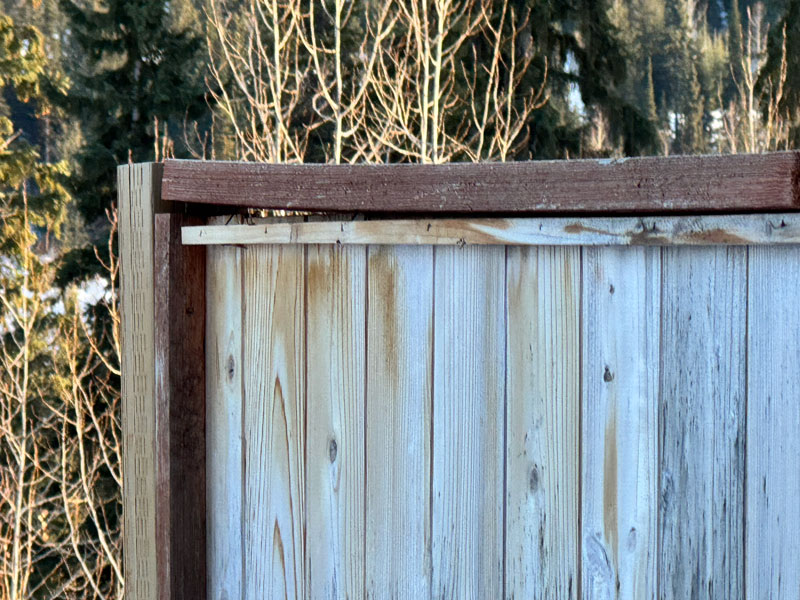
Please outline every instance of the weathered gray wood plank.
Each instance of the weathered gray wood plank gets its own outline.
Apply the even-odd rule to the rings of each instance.
[[[661,250],[657,248],[586,248],[584,252],[583,276],[582,361],[582,471],[581,486],[582,508],[582,592],[585,599],[653,599],[657,598],[658,419],[661,265]]]
[[[746,538],[746,579],[748,599],[797,598],[800,593],[800,404],[800,310],[797,305],[800,294],[800,247],[785,248],[751,248],[749,258],[747,441]]]
[[[503,526],[504,373],[505,369],[504,248],[500,247],[472,248],[444,248],[435,250],[433,403],[432,594],[438,598],[496,598],[502,596]]]
[[[367,492],[366,519],[367,535],[366,572],[367,597],[372,599],[431,598],[431,475],[432,441],[431,437],[433,329],[433,251],[431,247],[376,246],[369,248],[369,297],[367,379]]]
[[[659,596],[669,598],[743,598],[744,555],[743,538],[745,400],[746,248],[664,248],[662,309],[661,390],[659,422],[661,470],[660,500]]]
[[[227,600],[244,597],[243,521],[244,517],[243,403],[242,388],[243,375],[242,282],[241,250],[237,248],[208,248],[206,288],[207,292],[206,337],[206,412],[207,528],[208,600]]]
[[[313,246],[307,246],[306,286],[308,342],[305,367],[307,375],[306,534],[307,543],[306,562],[307,592],[310,598],[360,598],[364,596],[365,528],[365,436],[366,248],[360,247]]]
[[[529,245],[703,245],[800,244],[800,213],[712,216],[592,217],[434,219],[306,222],[293,223],[270,220],[256,220],[254,224],[242,225],[235,221],[231,225],[183,227],[182,242],[190,245],[237,244],[286,244],[299,243],[477,245],[494,244]]]
[[[305,508],[305,339],[304,316],[304,248],[300,246],[258,246],[243,251],[244,293],[244,366],[245,448],[245,600],[261,600],[267,598],[301,598],[305,596],[304,556]]]
[[[507,262],[507,405],[505,563],[505,595],[509,598],[577,598],[579,583],[579,494],[580,326],[580,249],[548,247],[532,248],[509,247]],[[490,326],[501,328],[499,323]]]

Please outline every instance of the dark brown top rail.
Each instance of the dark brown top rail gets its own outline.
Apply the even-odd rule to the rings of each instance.
[[[547,212],[578,213],[787,211],[800,209],[800,152],[782,152],[758,155],[731,155],[654,157],[606,160],[544,161],[500,163],[454,163],[439,165],[400,164],[386,165],[271,164],[234,162],[166,160],[164,167],[162,196],[164,200],[268,209],[394,213],[496,213],[513,214]]]

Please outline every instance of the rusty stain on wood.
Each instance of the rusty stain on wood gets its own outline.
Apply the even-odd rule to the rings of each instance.
[[[595,227],[584,225],[578,222],[574,222],[567,225],[563,228],[564,232],[570,234],[595,233],[603,235],[606,235],[610,232],[599,229]]]
[[[392,251],[387,246],[379,246],[369,255],[369,264],[371,287],[371,291],[376,299],[379,299],[382,305],[380,312],[382,319],[382,342],[384,366],[393,384],[399,387],[396,353],[399,349],[397,343],[396,319],[397,311],[397,275],[394,271],[393,263],[384,255]]]
[[[698,243],[716,245],[746,245],[750,242],[745,238],[720,228],[704,231],[693,232],[688,234],[694,243]]]

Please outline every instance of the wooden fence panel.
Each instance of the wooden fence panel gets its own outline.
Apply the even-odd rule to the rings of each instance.
[[[800,317],[792,306],[800,286],[799,249],[714,247],[682,248],[347,246],[262,245],[243,248],[217,247],[209,250],[207,265],[207,465],[209,597],[219,599],[348,597],[665,598],[692,596],[759,598],[788,596],[797,588],[800,547],[791,532],[800,524],[800,477],[789,467],[800,453],[796,371],[800,370]]]
[[[747,599],[797,598],[800,588],[800,451],[800,311],[797,306],[800,295],[800,248],[750,248],[749,263],[748,373],[747,401],[746,569]]]
[[[431,460],[433,322],[433,252],[430,247],[376,246],[369,248],[367,375],[366,486],[366,596],[372,599],[429,598],[431,594]]]
[[[661,597],[684,598],[701,595],[716,598],[741,598],[743,593],[744,412],[745,408],[746,248],[664,248],[662,304],[661,394],[659,412],[661,477],[659,499],[660,523],[659,589]]]
[[[243,528],[244,511],[243,432],[243,387],[242,276],[241,249],[228,247],[210,247],[208,251],[206,289],[207,296],[206,359],[206,416],[207,444],[206,448],[208,549],[208,600],[227,600],[244,597]]]
[[[433,406],[432,557],[433,596],[437,598],[496,598],[502,596],[503,550],[503,489],[505,358],[504,247],[439,248],[435,249]]]
[[[245,566],[246,600],[305,597],[304,554],[306,522],[304,494],[305,488],[305,407],[304,246],[264,246],[245,249],[243,256],[244,286],[244,389],[246,478],[245,509]]]
[[[511,598],[576,598],[578,593],[578,523],[580,372],[579,364],[580,248],[533,247],[529,248],[509,247],[507,265],[508,324],[507,329],[507,431],[506,462],[507,474],[505,546],[505,596]]]
[[[583,598],[655,599],[657,595],[656,561],[657,555],[658,433],[658,402],[661,270],[661,250],[657,248],[586,248],[584,252],[582,326],[582,489],[582,538]]]
[[[305,501],[307,594],[312,598],[362,598],[364,591],[364,565],[365,412],[366,249],[362,247],[313,246],[307,246],[306,284],[306,336],[312,336],[306,347],[305,369],[307,384],[306,492]]]
[[[277,598],[743,598],[747,600],[796,597],[800,588],[800,402],[800,178],[800,152],[760,155],[462,165],[269,165],[175,162],[120,166],[121,344],[126,598],[259,600]],[[407,218],[328,219],[319,215],[281,219],[206,218],[228,205],[243,214],[246,207],[346,211]],[[189,246],[218,246],[205,253]]]

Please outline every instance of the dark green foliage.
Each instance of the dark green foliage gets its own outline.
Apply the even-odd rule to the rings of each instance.
[[[758,81],[758,86],[765,100],[764,111],[768,110],[766,103],[770,91],[777,89],[784,77],[781,98],[777,108],[779,115],[791,124],[791,142],[793,146],[800,146],[800,0],[788,0],[785,14],[770,33],[768,44],[767,59]]]
[[[578,151],[581,128],[573,117],[566,116],[567,102],[571,84],[578,87],[580,98],[587,111],[600,110],[607,116],[612,140],[621,145],[625,154],[632,155],[648,151],[654,144],[655,132],[643,111],[623,93],[622,87],[628,74],[629,54],[623,47],[619,32],[609,18],[609,2],[605,0],[597,1],[533,0],[529,4],[531,10],[532,36],[542,56],[548,58],[549,84],[553,92],[550,106],[533,114],[533,131],[535,135],[532,156],[537,157],[557,157],[574,154]]]
[[[731,12],[728,19],[728,49],[729,55],[730,73],[726,83],[724,99],[726,103],[732,100],[737,92],[737,83],[740,85],[744,78],[743,67],[743,48],[744,40],[742,28],[741,14],[739,10],[739,3],[733,0]]]
[[[115,180],[116,166],[129,160],[144,161],[154,159],[155,121],[182,123],[184,118],[197,119],[207,110],[204,96],[202,39],[191,29],[172,30],[168,2],[147,0],[109,0],[102,10],[86,9],[72,0],[60,0],[60,7],[69,20],[71,50],[81,58],[81,63],[70,65],[71,89],[59,97],[60,104],[73,119],[81,125],[85,141],[76,158],[77,168],[73,186],[80,207],[87,221],[104,218],[104,212],[115,199]]]

